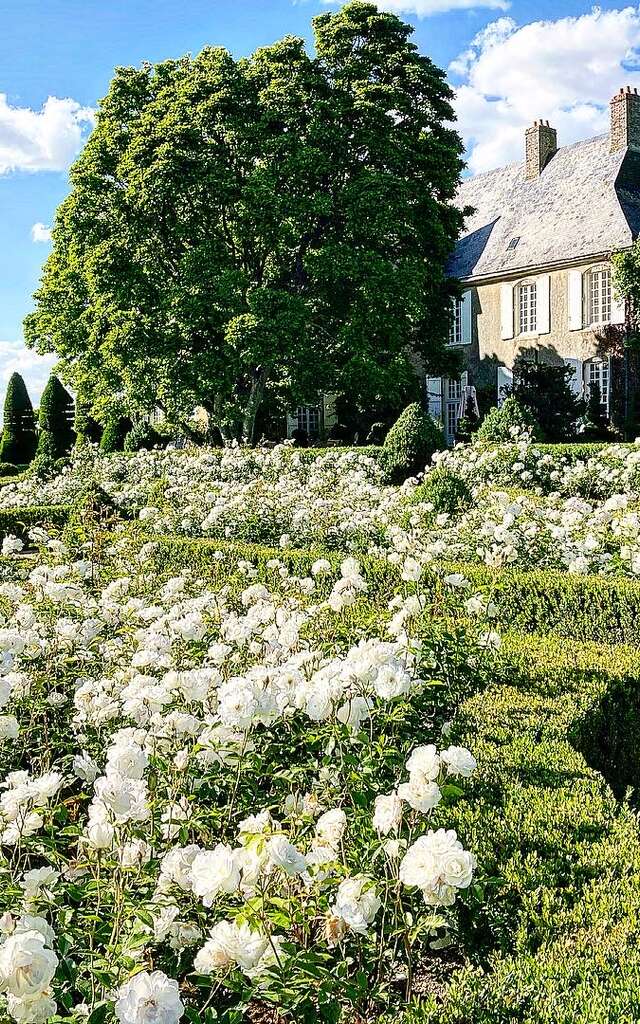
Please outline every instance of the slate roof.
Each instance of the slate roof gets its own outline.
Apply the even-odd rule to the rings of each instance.
[[[536,179],[526,180],[523,163],[515,163],[463,181],[457,200],[459,206],[473,206],[476,212],[470,216],[448,266],[449,274],[463,279],[506,274],[601,254],[627,247],[640,232],[640,157],[623,151],[609,153],[609,135],[604,135],[559,149]],[[520,238],[515,248],[507,248],[513,238]]]

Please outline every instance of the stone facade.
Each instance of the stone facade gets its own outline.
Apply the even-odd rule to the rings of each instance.
[[[610,140],[611,152],[617,152],[623,150],[640,151],[640,96],[637,90],[627,86],[612,98],[611,105]]]
[[[449,264],[449,273],[460,280],[464,297],[458,309],[450,343],[462,353],[464,371],[457,381],[426,376],[425,387],[430,408],[442,416],[449,441],[454,440],[457,396],[462,391],[461,409],[469,388],[482,396],[480,406],[498,403],[518,358],[571,366],[575,391],[585,396],[596,383],[605,398],[606,414],[620,427],[639,397],[635,395],[637,380],[631,387],[630,356],[624,349],[625,309],[615,294],[611,278],[611,255],[629,247],[640,234],[640,94],[628,87],[619,91],[610,102],[610,134],[558,149],[556,132],[547,121],[537,121],[525,133],[525,160],[462,182],[459,205],[474,209]]]

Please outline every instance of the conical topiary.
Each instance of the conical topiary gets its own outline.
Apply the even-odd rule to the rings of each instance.
[[[72,427],[74,411],[73,400],[69,394],[55,375],[51,375],[42,395],[39,412],[39,422],[40,432],[38,442],[38,454],[46,450],[48,457],[52,452],[56,460],[65,457],[69,452],[73,444],[75,435]]]
[[[5,399],[3,429],[0,445],[0,461],[16,464],[27,464],[33,457],[36,445],[35,419],[31,402],[22,376],[14,371],[9,381]]]

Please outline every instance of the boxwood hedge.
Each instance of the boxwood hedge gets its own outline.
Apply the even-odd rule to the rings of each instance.
[[[470,746],[480,765],[466,798],[447,810],[447,821],[477,854],[480,868],[477,885],[462,921],[463,945],[469,963],[455,975],[442,1000],[429,996],[407,1018],[407,1024],[597,1024],[630,1023],[640,1018],[640,837],[636,815],[628,805],[618,800],[593,763],[598,754],[586,740],[594,715],[600,715],[610,693],[623,688],[636,730],[640,708],[640,654],[631,648],[581,644],[515,635],[506,638],[498,658],[495,684],[465,702],[455,721],[454,740]],[[632,762],[614,765],[614,775],[639,778],[636,753]]]

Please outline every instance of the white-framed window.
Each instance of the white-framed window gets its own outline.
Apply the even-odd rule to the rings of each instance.
[[[471,344],[472,338],[472,327],[471,323],[472,309],[472,295],[471,290],[465,290],[460,298],[455,298],[452,303],[452,318],[450,326],[448,344],[451,346],[459,346]]]
[[[309,437],[318,436],[320,427],[320,406],[299,406],[296,411],[297,425],[297,429],[305,432]]]
[[[584,375],[587,397],[589,396],[593,386],[596,385],[599,390],[600,398],[600,402],[604,413],[608,416],[610,395],[610,365],[608,359],[593,359],[584,364]]]
[[[611,273],[609,267],[595,268],[587,272],[584,279],[584,293],[586,309],[586,323],[592,325],[609,323],[611,319],[612,304]]]
[[[463,299],[457,298],[453,300],[453,313],[449,336],[449,344],[453,346],[463,344]]]
[[[517,289],[518,327],[518,334],[524,334],[535,333],[537,329],[537,286],[535,281],[533,282],[525,282],[519,285]]]

